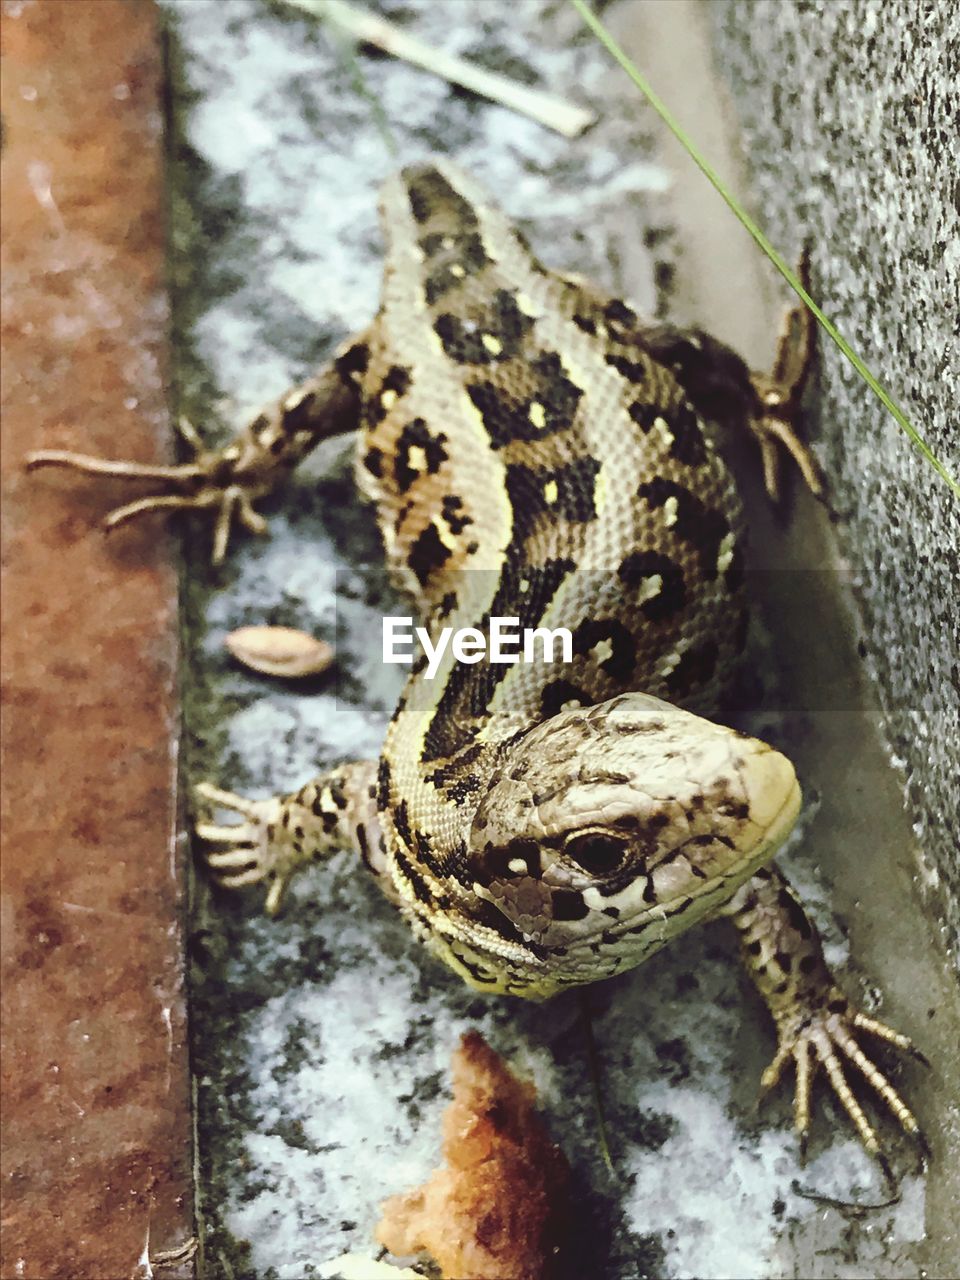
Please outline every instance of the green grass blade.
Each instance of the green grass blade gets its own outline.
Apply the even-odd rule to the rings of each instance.
[[[619,1176],[613,1163],[609,1145],[601,1081],[600,1066],[593,1030],[592,1017],[586,993],[579,990],[581,1019],[584,1033],[598,1132],[598,1141],[602,1158],[609,1173],[615,1178]]]
[[[399,154],[397,143],[381,101],[368,85],[356,51],[357,41],[337,24],[324,0],[285,0],[291,5],[304,11],[321,20],[335,52],[350,76],[354,90],[368,105],[375,126],[391,159],[396,160]]]
[[[907,435],[914,445],[954,491],[960,495],[960,484],[948,471],[898,405],[807,292],[795,274],[756,224],[728,190],[714,170],[701,155],[669,110],[603,24],[583,0],[570,0],[584,22],[641,91],[671,131],[783,277]]]

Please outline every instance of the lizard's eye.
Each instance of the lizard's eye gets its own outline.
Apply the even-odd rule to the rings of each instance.
[[[581,832],[568,840],[563,851],[588,873],[599,876],[608,875],[619,869],[622,864],[627,847],[624,841],[602,831]]]

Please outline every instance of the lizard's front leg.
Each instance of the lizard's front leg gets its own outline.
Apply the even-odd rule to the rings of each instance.
[[[741,886],[724,909],[739,932],[743,961],[769,1008],[777,1027],[778,1050],[760,1080],[763,1093],[775,1086],[791,1060],[796,1069],[795,1124],[804,1154],[810,1121],[810,1097],[814,1073],[822,1065],[834,1091],[852,1121],[866,1150],[879,1161],[889,1178],[889,1169],[875,1132],[850,1087],[843,1068],[844,1061],[854,1064],[891,1110],[903,1129],[927,1149],[916,1118],[894,1087],[857,1042],[857,1032],[866,1032],[924,1060],[909,1038],[857,1010],[838,987],[824,959],[817,932],[787,880],[775,867],[763,869]]]
[[[222,826],[203,819],[195,824],[196,835],[219,851],[207,853],[207,861],[220,885],[234,889],[262,881],[267,887],[265,911],[272,916],[278,912],[286,885],[297,870],[313,861],[320,861],[345,848],[355,848],[368,868],[387,884],[376,802],[376,761],[363,761],[339,765],[293,793],[252,801],[203,782],[196,787],[197,796],[211,804],[241,814],[242,822]]]
[[[198,510],[211,512],[215,519],[212,560],[219,564],[225,555],[234,518],[253,533],[264,533],[268,523],[254,508],[254,502],[272,492],[321,440],[352,430],[358,425],[359,381],[367,348],[363,335],[348,345],[341,355],[313,377],[289,391],[259,413],[221,450],[208,450],[187,420],[180,420],[180,432],[193,456],[188,463],[166,466],[103,459],[63,450],[39,450],[25,456],[27,470],[56,466],[91,474],[161,482],[161,491],[115,508],[103,521],[107,531],[147,512],[162,510]]]

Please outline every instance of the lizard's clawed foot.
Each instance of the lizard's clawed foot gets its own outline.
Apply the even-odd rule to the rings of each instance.
[[[271,467],[257,466],[258,458],[244,455],[253,452],[236,443],[218,452],[206,450],[192,425],[183,417],[179,424],[180,433],[194,455],[191,462],[171,466],[143,464],[99,458],[69,451],[45,450],[28,453],[25,459],[27,471],[56,465],[89,474],[103,475],[125,479],[163,481],[164,490],[117,507],[104,518],[103,527],[109,531],[143,514],[161,510],[209,510],[215,517],[212,562],[217,565],[224,560],[234,518],[253,533],[266,533],[267,521],[253,509],[252,500],[268,491],[272,484],[263,482]]]
[[[809,448],[800,440],[794,428],[813,354],[815,324],[813,316],[806,306],[791,308],[787,314],[778,343],[773,368],[769,374],[752,372],[751,380],[762,410],[749,425],[760,446],[765,486],[771,499],[777,502],[780,494],[781,449],[785,449],[798,468],[806,485],[817,498],[824,496],[824,484],[820,469]],[[797,273],[805,290],[809,284],[808,258],[804,253]]]
[[[765,488],[771,500],[775,502],[779,500],[781,488],[780,481],[781,447],[786,450],[797,466],[808,489],[819,499],[824,493],[824,485],[819,467],[808,447],[796,435],[788,414],[781,415],[778,409],[755,419],[751,424],[751,429],[760,446]],[[761,395],[765,403],[772,406],[778,405],[779,390],[771,389]]]
[[[296,834],[283,824],[284,806],[282,797],[276,796],[260,801],[246,799],[204,782],[195,787],[197,796],[213,805],[236,812],[243,818],[242,822],[226,825],[199,820],[195,825],[196,836],[209,844],[229,847],[205,855],[217,884],[232,889],[262,882],[268,885],[264,911],[272,916],[278,912],[287,883],[303,860],[296,848]]]
[[[761,1077],[761,1098],[778,1083],[786,1066],[792,1061],[796,1071],[794,1106],[795,1128],[800,1139],[801,1155],[805,1158],[810,1122],[810,1102],[813,1079],[819,1067],[823,1067],[833,1090],[853,1124],[866,1151],[879,1162],[888,1180],[892,1180],[890,1168],[874,1129],[848,1083],[844,1069],[844,1061],[854,1065],[883,1100],[902,1128],[915,1140],[924,1156],[929,1154],[927,1144],[914,1115],[895,1088],[857,1042],[856,1031],[869,1033],[926,1062],[909,1038],[856,1010],[837,987],[832,987],[816,1005],[799,1003],[783,1014],[778,1023],[778,1052]]]

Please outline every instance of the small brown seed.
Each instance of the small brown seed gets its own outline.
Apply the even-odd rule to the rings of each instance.
[[[321,673],[330,666],[334,655],[332,645],[297,629],[275,626],[247,626],[230,633],[225,640],[226,647],[235,658],[246,667],[265,674],[287,678],[298,678]]]

